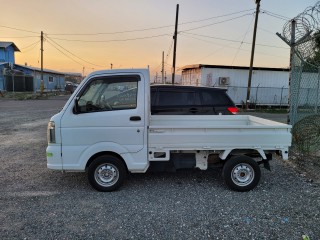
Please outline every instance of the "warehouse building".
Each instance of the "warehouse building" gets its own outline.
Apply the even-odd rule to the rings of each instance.
[[[228,90],[228,94],[238,106],[239,105],[245,104],[247,91],[249,71],[249,67],[235,66],[211,65],[195,64],[197,65],[190,65],[182,67],[182,72],[181,85],[205,86],[226,88]],[[289,72],[289,68],[276,68],[254,67],[253,70],[251,88],[250,102],[259,105],[288,105]]]

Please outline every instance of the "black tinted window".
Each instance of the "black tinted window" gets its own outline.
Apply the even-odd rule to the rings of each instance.
[[[184,91],[166,90],[159,90],[158,94],[157,105],[162,106],[175,106],[180,105],[178,106],[191,105],[200,105],[200,100],[198,96],[195,92],[191,91]]]
[[[155,103],[156,94],[156,90],[151,88],[151,105],[154,105]]]
[[[202,101],[203,105],[233,105],[231,101],[224,91],[202,91]]]

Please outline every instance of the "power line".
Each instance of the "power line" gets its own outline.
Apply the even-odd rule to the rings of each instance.
[[[251,43],[243,41],[229,39],[221,38],[210,36],[198,34],[190,33],[180,32],[180,34],[185,35],[185,34],[190,35],[198,36],[207,38],[211,38],[213,39],[225,41],[238,43],[251,44]],[[259,44],[255,44],[257,45],[265,47],[278,48],[285,49],[289,49],[285,47],[273,46],[275,45]],[[195,39],[197,39],[196,37]]]
[[[21,49],[26,49],[28,50],[24,50],[23,53],[25,53],[31,51],[37,46],[39,45],[40,41],[40,40],[36,42],[23,48],[20,49],[23,50]],[[28,48],[30,49],[27,49]]]
[[[167,64],[167,62],[171,53],[171,51],[173,46],[174,40],[172,40],[169,48],[167,52],[165,63]]]
[[[246,10],[230,13],[231,14],[226,14],[218,16],[216,16],[200,20],[196,20],[192,21],[179,24],[179,25],[183,25],[193,23],[199,22],[206,21],[217,18],[220,18],[233,15],[241,13],[251,11],[255,9],[253,8],[251,9]]]
[[[95,64],[87,61],[82,58],[79,57],[65,48],[61,46],[61,45],[57,43],[53,40],[51,38],[47,37],[48,40],[53,42],[55,44],[59,46],[59,47],[73,56],[81,60],[82,61],[94,66],[101,67],[106,67],[104,66]]]
[[[169,34],[162,34],[158,35],[150,36],[134,38],[122,39],[104,40],[90,40],[72,39],[67,39],[51,37],[51,39],[61,40],[62,41],[79,42],[97,43],[117,42],[122,42],[129,41],[140,40],[154,38],[165,36],[172,36]],[[49,34],[48,36],[50,36]]]
[[[48,42],[49,44],[65,56],[75,62],[81,66],[82,66],[84,65],[74,59],[68,55],[66,54],[62,51],[49,41]]]
[[[138,32],[153,30],[161,29],[165,28],[174,27],[174,25],[165,25],[163,26],[155,27],[138,29],[122,31],[110,32],[87,33],[48,33],[48,35],[52,35],[52,36],[56,35],[63,36],[84,36],[103,35],[110,35],[127,33]],[[203,19],[180,23],[179,26],[189,24],[206,21],[211,20],[216,18],[220,18],[237,14],[254,10],[254,7],[253,9],[249,9],[240,11],[234,12],[227,14],[221,15]]]
[[[37,38],[40,36],[3,36],[0,38]]]
[[[47,35],[58,36],[85,36],[102,35],[108,35],[121,34],[126,33],[139,32],[153,30],[161,29],[166,28],[172,27],[174,25],[164,25],[166,26],[161,26],[157,27],[147,28],[131,30],[124,31],[110,32],[91,33],[50,33]]]
[[[24,47],[20,48],[21,50],[24,49],[28,48],[39,43],[41,41],[39,40],[31,44]]]
[[[192,62],[197,62],[202,61],[202,60],[207,58],[215,54],[225,48],[231,48],[238,49],[230,45],[218,44],[217,44],[213,42],[198,38],[189,36],[187,37],[190,37],[197,40],[205,42],[211,44],[219,45],[222,46],[222,47],[216,50],[208,55],[205,55],[207,56],[201,58],[194,61]],[[241,51],[246,51],[250,52],[247,50],[241,49]],[[184,34],[183,36],[185,36]]]
[[[17,28],[12,27],[1,25],[0,26],[1,27],[6,28],[14,30],[21,31],[25,32],[34,33],[38,34],[39,33],[34,31],[28,30]]]
[[[207,27],[214,25],[220,24],[226,22],[241,18],[249,15],[253,15],[251,14],[246,14],[236,17],[228,19],[213,23],[197,27],[184,30],[181,32],[193,31],[191,30],[196,30]]]
[[[270,16],[284,21],[289,21],[287,19],[276,16],[271,14],[265,13],[265,14]]]
[[[286,20],[287,21],[292,19],[287,17],[273,12],[262,9],[261,8],[263,14],[264,13],[265,13],[269,15],[274,15],[272,16],[277,17],[281,19]]]
[[[34,46],[27,50],[24,50],[23,53],[29,52],[33,50],[34,48],[38,46],[40,41],[38,42],[37,42]]]
[[[173,66],[167,63],[167,62],[171,52],[173,46],[174,40],[172,40],[166,55],[166,59],[164,63],[164,64],[166,67],[170,66],[170,68]],[[151,69],[150,71],[153,72],[157,72],[158,69],[159,71],[162,64],[162,62],[156,67]]]
[[[202,58],[195,61],[193,62],[198,62],[213,55],[218,52],[222,50],[222,49],[229,48],[238,49],[238,48],[231,45],[226,45],[218,43],[215,43],[211,41],[209,41],[202,39],[194,37],[188,36],[189,37],[194,38],[194,39],[208,43],[222,46],[222,47],[216,50],[212,53]],[[255,52],[258,53],[262,55],[277,57],[282,58],[286,58],[287,60],[287,57],[279,56],[277,55],[273,55],[258,51]],[[239,50],[241,51],[250,52],[250,50],[242,49]],[[183,35],[181,36],[185,36],[187,35]],[[286,48],[287,50],[289,49],[287,48]]]
[[[261,30],[270,34],[275,35],[275,33],[263,28],[259,27],[258,26],[258,30]]]
[[[252,19],[250,22],[246,32],[245,33],[243,38],[241,42],[240,43],[239,48],[238,48],[231,64],[233,67],[233,64],[238,54],[240,49],[243,44],[249,30],[254,18],[254,15]]]

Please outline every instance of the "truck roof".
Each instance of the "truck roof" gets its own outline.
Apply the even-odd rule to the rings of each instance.
[[[96,75],[112,74],[116,74],[118,75],[122,73],[138,73],[149,74],[149,70],[147,69],[142,69],[137,68],[139,69],[117,69],[101,70],[95,71],[89,74],[87,77],[98,76]]]

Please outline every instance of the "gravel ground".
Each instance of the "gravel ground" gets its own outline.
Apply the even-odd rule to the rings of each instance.
[[[263,169],[261,181],[257,188],[252,191],[243,193],[234,192],[227,189],[218,170],[198,171],[182,171],[175,173],[131,174],[120,191],[109,193],[102,193],[95,191],[89,186],[85,173],[63,173],[46,169],[45,153],[46,143],[46,126],[50,116],[57,112],[66,101],[66,97],[57,97],[50,100],[22,101],[0,100],[0,190],[0,239],[269,239],[302,239],[302,235],[308,235],[311,240],[320,239],[320,186],[297,173],[290,165],[279,160],[271,161],[272,172]]]

